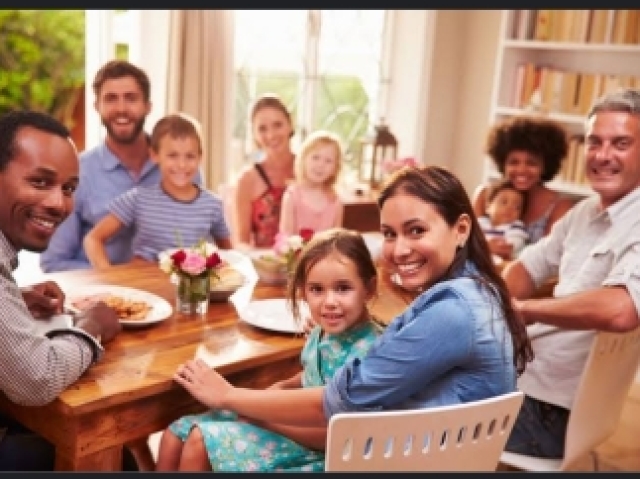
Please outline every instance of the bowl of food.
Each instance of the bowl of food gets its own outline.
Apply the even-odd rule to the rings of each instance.
[[[212,273],[210,291],[210,301],[217,302],[226,302],[232,294],[245,283],[245,278],[240,271],[234,268],[231,264],[227,263],[227,264],[217,269]]]
[[[283,285],[287,283],[289,276],[286,261],[284,258],[275,255],[270,251],[272,250],[264,251],[257,250],[251,253],[251,260],[261,282],[272,285]]]

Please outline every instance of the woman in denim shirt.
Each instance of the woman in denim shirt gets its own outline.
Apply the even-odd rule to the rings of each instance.
[[[393,174],[380,194],[381,229],[384,236],[383,257],[404,287],[418,295],[404,313],[394,319],[366,356],[348,361],[324,387],[289,390],[255,390],[234,387],[201,360],[192,360],[179,367],[174,378],[197,399],[209,408],[229,409],[266,428],[273,424],[301,427],[326,428],[331,415],[342,412],[419,408],[463,403],[504,394],[516,390],[516,379],[533,355],[524,325],[516,318],[506,286],[494,268],[486,240],[477,222],[468,196],[459,180],[445,169],[433,166],[424,168],[407,167]]]

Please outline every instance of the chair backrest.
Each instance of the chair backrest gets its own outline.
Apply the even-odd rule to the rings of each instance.
[[[500,457],[524,398],[523,392],[514,392],[488,399],[461,404],[426,409],[373,412],[343,413],[332,416],[328,429],[325,466],[326,471],[495,471]]]
[[[634,330],[624,333],[597,332],[595,337],[578,386],[568,422],[565,443],[565,452],[560,469],[567,470],[580,458],[594,449],[608,438],[616,430],[624,404],[627,398],[629,390],[637,372],[640,360],[640,326]]]

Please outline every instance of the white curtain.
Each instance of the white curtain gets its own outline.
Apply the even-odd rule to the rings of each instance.
[[[183,112],[192,116],[200,122],[202,130],[203,152],[203,179],[207,188],[215,191],[227,178],[232,133],[233,91],[233,10],[170,10],[169,56],[167,82],[167,113]]]

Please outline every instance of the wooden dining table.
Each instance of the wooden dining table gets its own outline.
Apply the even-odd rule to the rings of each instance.
[[[201,357],[236,386],[264,388],[276,381],[289,377],[300,370],[300,354],[304,341],[303,335],[276,332],[255,327],[241,320],[230,302],[211,302],[206,316],[184,316],[174,312],[164,321],[143,327],[126,328],[114,339],[106,344],[103,357],[51,403],[37,407],[16,405],[0,393],[0,410],[50,441],[56,448],[55,470],[86,471],[115,471],[121,469],[123,446],[166,428],[172,421],[186,414],[206,411],[206,407],[195,400],[171,378],[179,365],[195,357]],[[34,276],[32,283],[54,279],[68,295],[86,286],[103,285],[108,292],[108,285],[131,287],[149,292],[175,304],[175,287],[155,263],[137,262],[97,270],[80,270]],[[389,320],[407,305],[406,299],[391,294],[383,284],[371,307],[374,314],[383,320]],[[285,287],[258,283],[253,291],[253,300],[285,297]]]

